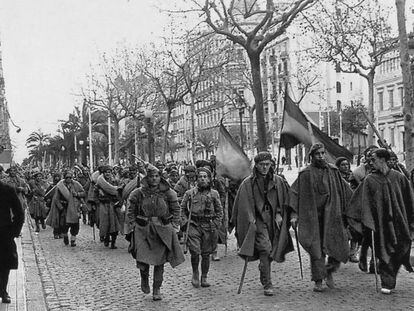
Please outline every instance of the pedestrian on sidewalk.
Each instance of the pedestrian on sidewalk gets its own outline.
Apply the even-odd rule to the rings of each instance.
[[[277,262],[283,262],[287,253],[294,250],[292,240],[289,234],[290,220],[289,212],[290,192],[289,186],[285,179],[275,174],[272,168],[272,155],[268,152],[260,152],[254,157],[255,164],[252,174],[243,181],[238,191],[234,202],[231,223],[235,228],[235,234],[238,246],[244,250],[249,248],[251,251],[250,255],[240,250],[239,255],[246,258],[250,261],[259,259],[259,267],[260,281],[264,289],[264,295],[269,296],[274,296],[273,285],[271,279],[271,263],[273,260]],[[254,239],[249,239],[247,233],[253,226],[255,230]]]
[[[173,268],[185,261],[184,256],[181,249],[176,232],[179,230],[180,208],[178,204],[176,192],[170,188],[169,184],[165,179],[161,177],[159,169],[149,164],[147,170],[147,175],[141,180],[141,186],[137,189],[133,190],[129,197],[129,203],[127,213],[127,219],[134,231],[133,232],[130,252],[136,260],[137,269],[140,269],[141,281],[141,290],[146,294],[150,293],[149,280],[149,273],[150,265],[154,265],[153,280],[153,301],[162,300],[160,289],[163,281],[164,267],[165,262],[169,262]]]
[[[357,233],[362,234],[368,232],[374,241],[375,256],[379,261],[378,269],[381,279],[381,293],[390,294],[395,289],[397,276],[400,266],[404,265],[407,271],[413,272],[410,262],[411,243],[414,238],[414,195],[409,181],[404,175],[388,167],[387,162],[390,158],[390,152],[381,148],[373,151],[371,161],[375,170],[366,177],[351,199],[347,215],[354,220],[349,222]]]
[[[79,232],[79,221],[81,209],[81,205],[84,204],[85,191],[80,183],[74,180],[73,181],[74,173],[70,170],[66,170],[63,175],[63,180],[59,181],[56,186],[56,190],[51,205],[51,218],[50,222],[53,228],[58,227],[63,236],[63,241],[65,245],[69,245],[69,238],[68,233],[70,232],[71,235],[70,240],[70,245],[75,248],[76,244],[76,237]]]
[[[212,189],[212,178],[211,171],[204,167],[197,168],[197,186],[185,192],[181,205],[181,209],[184,213],[186,220],[186,226],[189,226],[188,235],[186,242],[191,255],[191,263],[193,272],[191,284],[196,288],[200,287],[200,277],[199,273],[200,257],[201,255],[201,287],[209,287],[210,285],[207,280],[210,264],[210,255],[217,249],[218,235],[218,231],[222,223],[223,213],[223,209],[220,201],[220,197],[217,190]]]
[[[24,221],[24,211],[20,201],[14,189],[10,186],[0,181],[0,263],[0,296],[2,300],[2,303],[10,303],[11,299],[7,291],[8,282],[10,270],[18,268],[18,257],[17,248],[14,239],[15,238],[19,237]]]
[[[315,281],[314,292],[324,292],[322,282],[325,278],[328,288],[335,288],[332,274],[339,269],[340,262],[346,263],[349,258],[349,250],[348,235],[344,218],[346,205],[352,194],[350,187],[341,176],[337,167],[328,163],[325,158],[325,146],[320,143],[315,143],[311,148],[309,154],[311,164],[301,171],[292,186],[293,197],[292,206],[296,213],[292,217],[291,222],[294,229],[298,223],[298,237],[300,243],[310,256],[312,282]]]

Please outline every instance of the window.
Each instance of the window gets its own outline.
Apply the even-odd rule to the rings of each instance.
[[[336,83],[336,93],[341,93],[341,84],[338,80]]]
[[[337,112],[340,112],[341,110],[341,101],[339,100],[337,100]]]
[[[388,100],[390,108],[393,108],[394,106],[394,93],[392,89],[390,90],[388,90],[388,94],[389,100]]]
[[[390,128],[390,142],[391,146],[395,146],[395,130],[394,128]]]
[[[382,92],[378,92],[378,109],[379,111],[383,111],[383,92],[381,91]]]
[[[399,97],[400,101],[400,106],[404,106],[404,96],[403,87],[399,87],[398,90]]]

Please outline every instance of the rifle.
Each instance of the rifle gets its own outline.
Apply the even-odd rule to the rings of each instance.
[[[377,141],[380,147],[388,150],[392,150],[391,149],[390,145],[387,144],[384,139],[383,139],[378,131],[375,126],[370,119],[369,119],[364,110],[361,110],[364,116],[371,127],[375,133],[378,138],[378,141]]]
[[[384,139],[383,139],[373,123],[372,122],[368,117],[365,112],[365,111],[362,110],[364,116],[374,131],[378,138],[377,142],[380,147],[392,152],[392,150],[391,145],[388,145]],[[395,166],[400,173],[404,175],[404,173],[397,164]]]
[[[189,231],[191,219],[192,211],[192,199],[191,194],[188,202],[189,214],[189,215],[187,223],[186,231],[184,239],[184,254],[187,254],[188,250],[188,248],[187,244]]]

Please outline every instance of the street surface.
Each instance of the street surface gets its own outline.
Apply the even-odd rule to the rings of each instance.
[[[31,230],[37,262],[39,267],[47,309],[52,310],[169,310],[346,310],[414,310],[414,279],[402,268],[397,281],[397,291],[388,297],[375,292],[375,275],[361,273],[355,263],[344,264],[334,277],[338,289],[315,294],[312,290],[313,284],[310,280],[309,262],[306,253],[301,249],[304,272],[304,280],[300,278],[298,258],[296,252],[289,253],[284,264],[272,263],[272,276],[275,289],[275,297],[265,297],[258,277],[258,262],[249,263],[242,293],[238,295],[237,290],[244,262],[237,256],[234,236],[230,237],[227,255],[218,262],[212,262],[209,277],[211,288],[193,288],[190,282],[191,276],[191,268],[189,254],[185,262],[174,270],[167,264],[162,289],[163,301],[153,303],[152,294],[146,295],[141,292],[139,272],[132,257],[127,252],[127,243],[121,235],[118,239],[118,249],[114,250],[105,247],[99,240],[93,241],[92,228],[82,224],[76,247],[64,246],[63,241],[53,239],[52,230],[48,228],[36,234]],[[219,254],[224,257],[224,247],[220,244]],[[149,280],[152,284],[152,268]]]

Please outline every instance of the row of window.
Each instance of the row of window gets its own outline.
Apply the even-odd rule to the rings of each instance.
[[[386,90],[382,89],[379,89],[377,93],[378,99],[378,110],[381,111],[394,108],[394,107],[403,106],[404,91],[402,86],[401,86],[397,88],[397,96],[395,93],[395,89],[393,88],[387,88]]]
[[[379,65],[379,73],[382,74],[388,73],[391,72],[398,70],[400,70],[400,59],[399,57],[395,57],[385,61]]]

